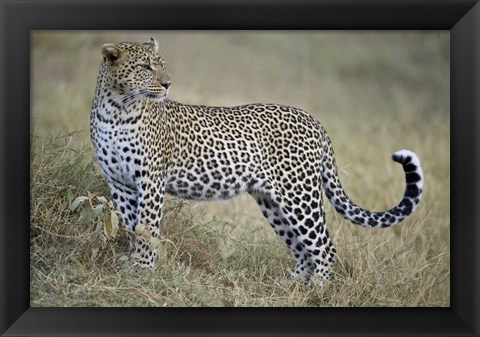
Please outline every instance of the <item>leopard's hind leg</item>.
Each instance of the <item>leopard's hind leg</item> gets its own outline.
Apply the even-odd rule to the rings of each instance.
[[[309,281],[314,268],[314,262],[310,260],[310,256],[308,252],[298,239],[295,229],[290,226],[289,222],[286,218],[280,202],[279,200],[269,193],[256,193],[251,195],[254,197],[261,209],[262,213],[276,233],[284,242],[296,259],[296,263],[292,275],[295,278],[299,277]]]
[[[332,279],[332,268],[336,260],[336,250],[333,244],[326,226],[326,223],[323,200],[323,194],[321,186],[321,177],[318,173],[317,175],[306,176],[298,175],[296,184],[286,185],[290,188],[283,188],[278,194],[278,203],[277,217],[273,217],[267,210],[267,215],[278,224],[282,224],[278,228],[285,233],[290,233],[291,238],[282,237],[290,249],[297,259],[297,263],[295,272],[299,274],[306,275],[308,279],[311,275],[326,281]],[[317,171],[310,167],[305,163],[305,170]]]

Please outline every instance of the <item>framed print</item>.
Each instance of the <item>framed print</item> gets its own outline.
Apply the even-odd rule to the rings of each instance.
[[[148,2],[7,2],[2,2],[2,67],[1,330],[1,335],[333,335],[478,335],[478,161],[479,5],[476,1],[390,2],[180,2],[156,1]],[[325,209],[311,187],[321,183],[325,192]],[[136,131],[120,123],[134,124],[139,119],[143,125]],[[315,162],[323,160],[322,172],[317,178]],[[204,199],[232,199],[218,203],[203,203]],[[180,131],[170,138],[165,125]],[[360,227],[389,227],[401,220],[404,224],[387,229]],[[148,217],[157,227],[139,223]],[[124,116],[111,123],[108,116]]]

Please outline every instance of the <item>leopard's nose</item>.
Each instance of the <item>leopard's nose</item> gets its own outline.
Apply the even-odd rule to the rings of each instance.
[[[170,86],[171,86],[172,82],[171,80],[167,80],[169,81],[165,81],[160,84],[167,90]]]
[[[170,86],[171,86],[172,82],[169,76],[164,72],[160,74],[159,81],[162,87],[164,87],[166,91]]]

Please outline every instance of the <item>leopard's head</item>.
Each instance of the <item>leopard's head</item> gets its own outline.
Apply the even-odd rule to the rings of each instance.
[[[172,83],[166,72],[165,63],[159,53],[159,46],[155,39],[151,38],[143,44],[137,43],[124,42],[116,44],[105,44],[102,48],[103,61],[100,72],[105,76],[103,84],[126,103],[132,101],[143,98],[147,98],[157,102],[164,100]]]

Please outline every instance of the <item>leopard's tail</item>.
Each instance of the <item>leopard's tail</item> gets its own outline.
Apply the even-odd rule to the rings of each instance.
[[[343,190],[338,177],[334,156],[332,151],[330,156],[324,160],[322,173],[323,187],[327,197],[338,213],[351,222],[366,227],[372,227],[385,228],[399,223],[412,213],[420,201],[422,195],[424,180],[423,173],[419,159],[414,152],[407,150],[400,150],[393,154],[392,159],[402,165],[405,174],[406,182],[406,187],[404,195],[401,201],[398,205],[387,211],[383,212],[374,212],[363,209],[353,203]]]

